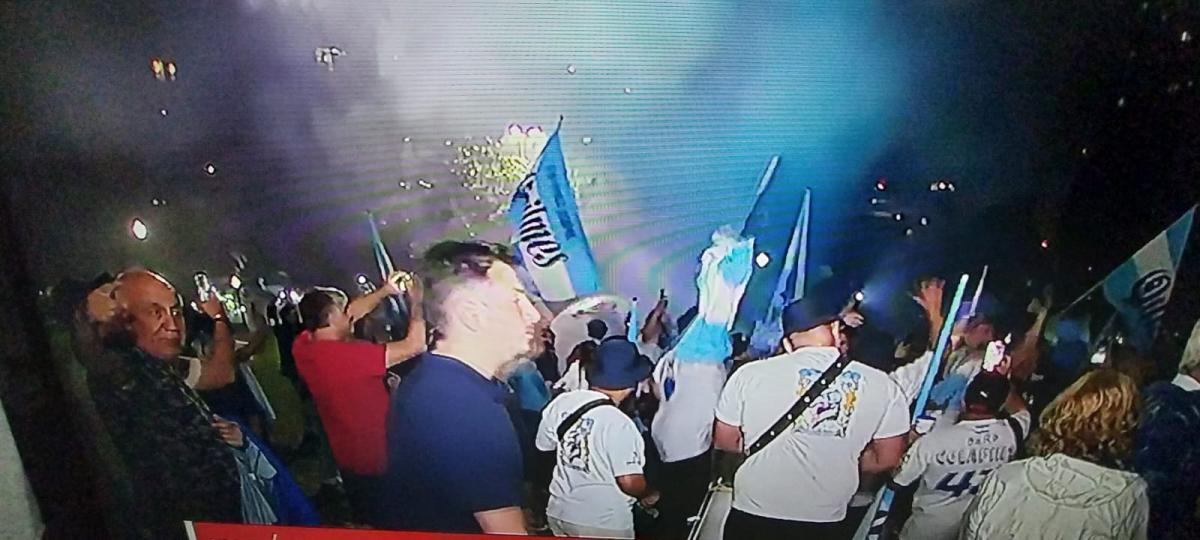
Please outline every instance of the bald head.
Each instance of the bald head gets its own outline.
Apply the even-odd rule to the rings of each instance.
[[[116,280],[112,295],[117,305],[118,315],[133,338],[136,346],[145,352],[160,359],[169,360],[178,357],[182,350],[182,343],[185,332],[182,308],[175,290],[164,277],[146,270],[133,270],[122,273]]]

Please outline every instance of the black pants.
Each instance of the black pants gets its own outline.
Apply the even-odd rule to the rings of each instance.
[[[723,533],[723,539],[735,540],[837,540],[839,531],[839,522],[817,523],[797,521],[782,520],[758,516],[743,512],[736,509],[731,509],[726,522]]]
[[[364,476],[343,472],[341,475],[350,505],[356,519],[374,528],[386,528],[388,521],[387,511],[384,503],[387,499],[385,491],[386,485],[384,476]]]
[[[711,452],[707,451],[699,456],[675,462],[662,462],[661,467],[661,482],[660,486],[661,498],[657,508],[660,512],[658,539],[663,540],[681,540],[687,536],[688,530],[687,518],[697,515],[709,488],[711,476]]]

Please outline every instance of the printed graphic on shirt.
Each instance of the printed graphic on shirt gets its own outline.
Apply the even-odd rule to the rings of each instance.
[[[590,435],[596,422],[591,418],[583,418],[571,429],[564,436],[560,446],[559,458],[562,465],[585,473],[590,471],[589,461],[591,449],[589,443]]]
[[[864,381],[862,374],[854,371],[848,371],[841,374],[807,409],[798,421],[794,430],[798,432],[842,438],[847,434],[853,413],[856,409]],[[822,369],[802,368],[799,372],[801,384],[797,394],[802,396],[811,385],[815,383],[822,373]]]

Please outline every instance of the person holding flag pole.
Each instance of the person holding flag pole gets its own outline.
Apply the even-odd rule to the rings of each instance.
[[[960,279],[947,316],[944,320],[941,332],[913,410],[920,414],[924,411],[943,357],[947,348],[953,326],[962,303],[963,296],[970,276],[964,273]],[[880,492],[871,508],[853,538],[855,540],[878,540],[881,536],[896,493],[889,487],[885,486]]]

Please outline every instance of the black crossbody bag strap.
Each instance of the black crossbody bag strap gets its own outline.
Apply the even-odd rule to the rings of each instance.
[[[1014,452],[1014,459],[1020,459],[1024,457],[1024,441],[1025,443],[1024,431],[1019,422],[1011,416],[1006,416],[1005,419],[1008,425],[1012,431],[1015,438],[1016,446]]]
[[[852,361],[844,355],[839,355],[832,365],[823,372],[797,401],[762,435],[752,444],[746,448],[745,455],[746,459],[758,452],[779,436],[788,431],[794,423],[805,411],[836,379]]]
[[[588,412],[596,408],[608,405],[615,407],[611,399],[603,398],[586,403],[563,420],[557,428],[557,432],[558,440],[562,440],[566,433]]]

